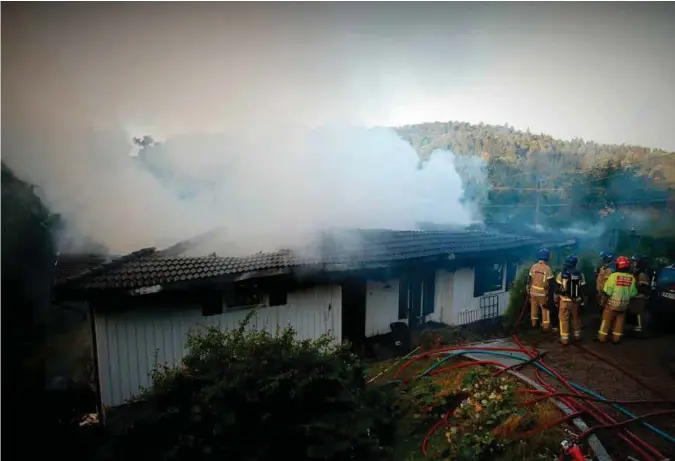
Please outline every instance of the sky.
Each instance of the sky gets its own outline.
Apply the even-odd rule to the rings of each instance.
[[[200,130],[250,129],[272,123],[317,125],[336,121],[370,125],[389,125],[452,120],[505,124],[562,138],[581,137],[601,142],[632,143],[675,151],[675,28],[670,24],[675,8],[669,3],[262,3],[189,2],[59,3],[41,3],[3,4],[2,43],[3,107],[15,109],[11,116],[87,123],[101,126],[122,125],[134,133],[150,130],[161,136]]]

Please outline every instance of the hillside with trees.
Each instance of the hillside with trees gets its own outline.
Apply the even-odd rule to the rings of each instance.
[[[482,156],[486,164],[487,186],[472,188],[485,195],[468,197],[482,203],[485,217],[499,221],[514,220],[543,224],[558,225],[562,222],[597,222],[603,220],[626,221],[624,214],[639,209],[641,217],[630,221],[652,221],[650,214],[661,216],[675,204],[673,191],[675,186],[675,153],[640,146],[600,144],[582,139],[560,140],[549,135],[518,131],[511,127],[459,122],[437,122],[397,127],[396,132],[415,148],[423,162],[437,149],[449,150],[458,155]],[[636,223],[625,222],[632,227]]]

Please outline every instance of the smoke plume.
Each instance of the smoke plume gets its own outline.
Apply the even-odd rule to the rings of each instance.
[[[455,166],[459,158],[450,152],[438,151],[421,167],[415,150],[390,129],[335,126],[310,129],[261,127],[238,133],[206,133],[175,136],[134,153],[130,134],[123,131],[83,129],[71,123],[64,126],[16,127],[3,140],[3,160],[23,179],[37,186],[42,199],[52,212],[60,213],[66,224],[62,251],[83,250],[87,237],[99,241],[112,253],[121,254],[149,246],[165,247],[217,228],[218,243],[203,250],[225,255],[243,254],[302,246],[319,231],[350,228],[414,229],[422,221],[448,224],[465,225],[479,218],[465,195],[464,186]],[[481,164],[464,161],[461,166],[465,173],[470,169],[474,178],[485,178]]]

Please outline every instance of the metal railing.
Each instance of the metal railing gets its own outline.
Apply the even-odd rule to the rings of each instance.
[[[499,305],[499,296],[495,295],[488,295],[479,299],[479,308],[463,311],[458,314],[458,324],[463,327],[466,327],[473,330],[489,330],[499,325],[500,314]]]

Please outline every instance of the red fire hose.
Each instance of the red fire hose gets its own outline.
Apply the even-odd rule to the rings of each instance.
[[[512,337],[518,348],[502,348],[460,345],[433,350],[414,357],[403,365],[394,376],[395,380],[406,369],[416,361],[434,354],[456,350],[476,350],[525,353],[532,361],[536,361],[571,392],[561,392],[545,381],[537,368],[536,373],[537,379],[546,391],[527,389],[521,391],[538,395],[520,405],[530,405],[545,399],[556,398],[571,408],[573,413],[521,434],[518,438],[523,438],[580,416],[584,413],[602,424],[586,431],[579,436],[582,440],[597,429],[606,428],[619,429],[618,436],[624,441],[647,461],[654,461],[665,458],[660,452],[629,431],[622,427],[626,425],[649,417],[675,413],[675,410],[668,410],[646,414],[629,420],[618,422],[592,402],[596,401],[604,403],[627,404],[664,403],[673,404],[673,400],[643,400],[639,401],[605,400],[584,395],[571,386],[567,380],[554,370],[544,363],[535,347],[528,349],[514,333]],[[513,366],[508,367],[498,361],[482,360],[457,364],[433,370],[427,374],[434,375],[457,369],[471,366],[488,365],[499,368],[495,375],[502,373]],[[428,442],[433,433],[442,425],[447,424],[448,413],[431,427],[424,439],[421,448],[422,453],[426,455]],[[527,296],[514,328],[515,330],[522,320],[528,301]],[[603,358],[597,357],[629,375],[631,374]],[[636,382],[640,383],[639,378],[634,377]],[[587,402],[586,406],[579,400]]]

